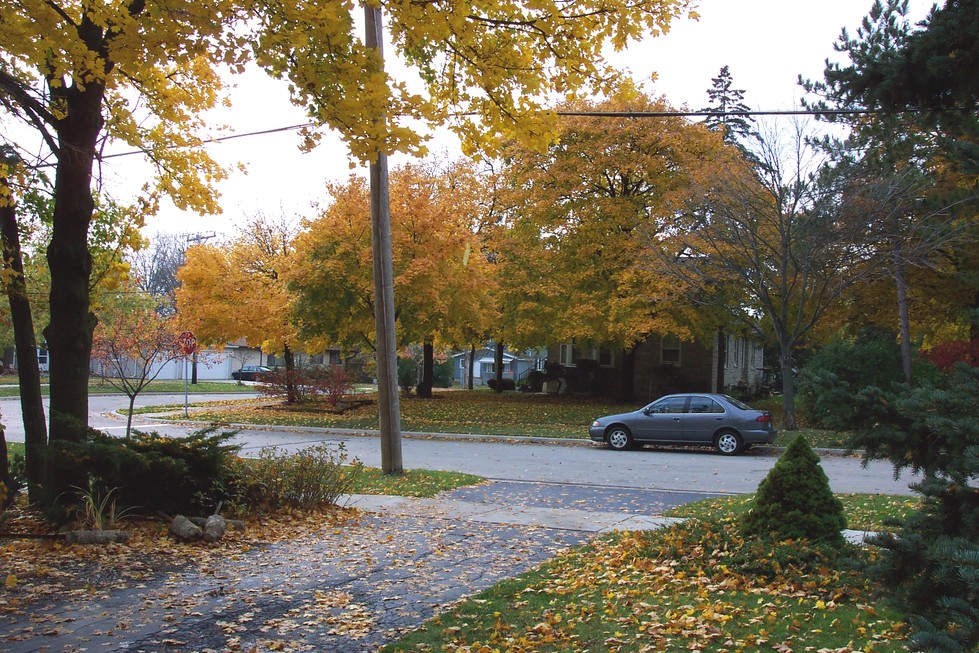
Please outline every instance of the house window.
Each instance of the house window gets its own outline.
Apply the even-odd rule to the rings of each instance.
[[[679,338],[672,336],[664,336],[661,341],[661,364],[679,366],[681,361],[680,353],[680,343]]]
[[[597,359],[600,366],[605,367],[610,367],[614,366],[614,355],[612,351],[608,349],[601,349],[597,351]]]
[[[561,366],[573,366],[577,358],[577,352],[572,344],[560,344],[559,359]]]

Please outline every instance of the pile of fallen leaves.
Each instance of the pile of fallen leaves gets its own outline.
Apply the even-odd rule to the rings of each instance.
[[[127,542],[102,545],[67,544],[55,528],[36,513],[21,507],[15,507],[5,513],[0,535],[0,612],[20,610],[43,598],[86,592],[104,592],[149,578],[159,573],[191,565],[203,565],[216,558],[231,557],[256,547],[301,537],[306,534],[342,524],[350,519],[351,511],[334,507],[308,512],[279,511],[275,514],[245,519],[245,529],[231,529],[217,542],[176,543],[167,533],[167,525],[163,520],[127,519],[116,526],[130,534]]]
[[[760,543],[743,539],[733,519],[707,522],[692,520],[669,529],[613,534],[565,554],[540,569],[474,597],[383,651],[435,651],[515,653],[574,650],[631,651],[714,651],[722,653],[757,651],[839,653],[904,650],[905,628],[898,614],[880,605],[876,587],[859,570],[858,559],[870,554],[855,547],[832,552],[800,542]]]

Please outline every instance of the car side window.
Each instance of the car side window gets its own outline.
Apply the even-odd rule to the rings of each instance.
[[[679,397],[677,398],[672,398],[664,399],[652,405],[647,412],[650,414],[658,413],[657,414],[669,413],[667,414],[683,413],[686,402],[686,397]]]
[[[723,407],[711,398],[705,397],[691,397],[691,398],[688,410],[689,413],[698,413],[702,414],[709,413],[723,413],[724,411]]]

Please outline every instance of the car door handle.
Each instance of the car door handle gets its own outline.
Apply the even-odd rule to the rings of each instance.
[[[674,417],[673,420],[675,421],[679,421],[682,419],[679,417]]]

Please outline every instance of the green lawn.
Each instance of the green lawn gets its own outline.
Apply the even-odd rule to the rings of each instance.
[[[358,466],[350,468],[353,473],[353,481],[349,493],[357,494],[386,495],[420,497],[432,497],[441,492],[486,482],[482,477],[462,473],[426,470],[405,470],[402,474],[392,475],[383,473],[380,469]]]
[[[230,393],[253,392],[254,388],[239,384],[233,381],[200,381],[196,384],[188,384],[187,387],[191,393]],[[163,381],[159,380],[153,382],[142,392],[147,393],[183,393],[185,389],[185,382],[181,380],[176,381],[172,380]],[[0,397],[6,397],[19,396],[19,382],[14,374],[0,378]],[[123,394],[119,389],[98,379],[92,379],[89,384],[89,392],[95,394]],[[42,394],[47,395],[48,391],[47,379],[42,377]]]
[[[920,507],[920,499],[916,497],[889,495],[851,494],[838,494],[837,497],[842,501],[847,521],[847,527],[854,530],[879,531],[888,528],[888,522],[905,518]],[[747,511],[754,494],[706,499],[674,508],[666,512],[666,516],[674,517],[693,518],[709,521],[742,514]]]
[[[433,399],[401,396],[401,429],[407,432],[467,434],[587,439],[589,425],[597,416],[636,410],[642,403],[623,404],[599,398],[559,395],[544,395],[509,392],[500,394],[486,391],[437,391]],[[377,409],[374,395],[364,395],[362,404],[345,411],[332,410],[324,404],[313,403],[297,407],[290,407],[281,402],[242,404],[230,408],[210,409],[194,413],[194,417],[205,422],[284,425],[377,430],[378,426]],[[780,432],[775,444],[781,446],[797,434],[805,435],[813,447],[845,448],[848,434],[814,429],[803,429],[793,432]],[[769,409],[769,400],[763,408]]]
[[[758,651],[844,651],[894,652],[905,651],[903,615],[889,607],[859,567],[869,562],[871,552],[849,545],[838,553],[807,547],[803,543],[775,544],[742,538],[737,527],[737,511],[715,507],[710,518],[691,520],[667,529],[609,534],[565,553],[545,565],[471,597],[395,643],[381,649],[382,653],[454,651],[548,652],[567,651],[695,651],[723,653]]]

